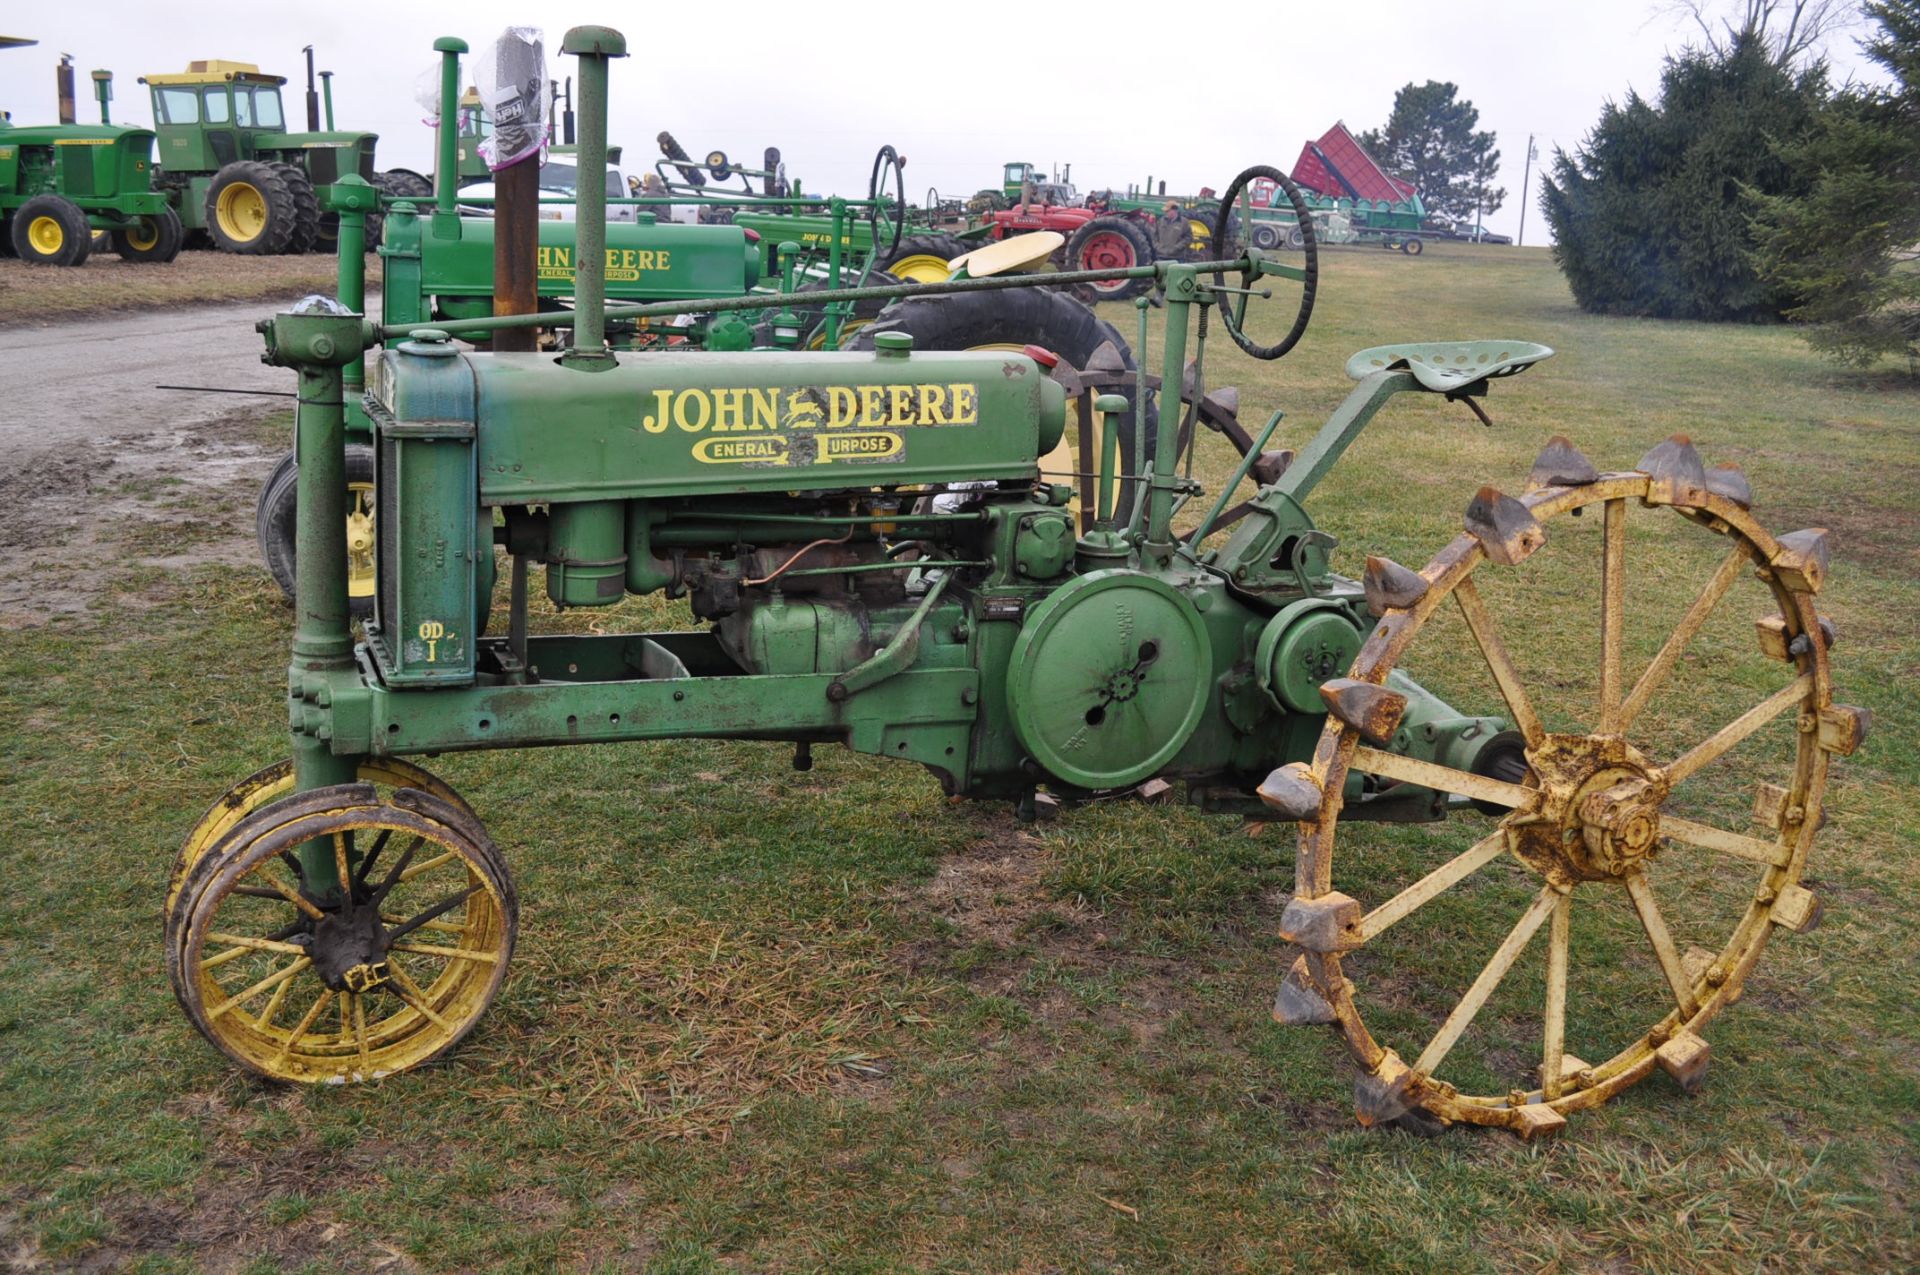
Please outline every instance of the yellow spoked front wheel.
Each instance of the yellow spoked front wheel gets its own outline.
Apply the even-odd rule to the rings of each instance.
[[[517,929],[517,900],[503,861],[472,814],[416,789],[403,790],[383,802],[368,784],[316,789],[264,805],[238,822],[207,852],[174,903],[178,914],[170,970],[176,996],[200,1033],[237,1063],[270,1080],[307,1083],[365,1081],[425,1064],[445,1053],[476,1024],[503,982]]]
[[[166,902],[169,927],[174,919],[174,903],[190,873],[212,847],[243,818],[264,806],[292,794],[295,782],[292,759],[284,759],[254,773],[231,788],[210,806],[186,837],[171,872]],[[471,809],[451,786],[417,765],[397,757],[367,757],[356,770],[358,782],[386,791],[413,789],[425,792],[471,815]]]

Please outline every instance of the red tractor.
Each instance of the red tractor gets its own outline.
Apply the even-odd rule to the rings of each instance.
[[[976,214],[976,226],[987,226],[992,240],[1035,231],[1055,231],[1066,239],[1054,263],[1064,269],[1102,269],[1150,264],[1156,259],[1152,215],[1088,206],[1066,180],[1050,181],[1030,163],[1010,162],[1005,167],[1002,196]],[[1127,300],[1150,287],[1150,280],[1122,280],[1091,286],[1099,300]]]

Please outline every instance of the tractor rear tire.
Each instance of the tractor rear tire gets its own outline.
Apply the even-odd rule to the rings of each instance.
[[[295,230],[285,251],[290,254],[304,254],[313,250],[320,244],[320,225],[322,213],[312,185],[306,173],[298,165],[282,162],[273,162],[271,166],[287,185],[293,199],[295,214]]]
[[[1078,270],[1131,267],[1152,264],[1156,258],[1153,243],[1144,229],[1132,218],[1113,215],[1094,218],[1075,231],[1065,248],[1069,270]],[[1140,295],[1153,287],[1153,279],[1119,279],[1087,285],[1101,301],[1125,301]]]
[[[946,281],[950,272],[946,264],[976,247],[951,235],[936,233],[910,235],[902,238],[891,252],[882,252],[876,260],[876,267],[897,276],[903,281],[917,283]]]
[[[896,299],[875,320],[852,335],[842,348],[858,351],[875,349],[875,337],[886,332],[905,332],[913,337],[915,350],[957,351],[977,349],[1018,349],[1036,344],[1077,368],[1085,368],[1101,345],[1111,343],[1129,371],[1135,367],[1133,351],[1118,329],[1080,301],[1058,290],[1037,287]],[[1133,473],[1134,411],[1120,414],[1120,473]],[[1157,412],[1150,400],[1146,412],[1146,431],[1150,440],[1156,428]],[[1132,400],[1134,391],[1128,384],[1110,390]],[[1074,417],[1070,407],[1067,435],[1075,435]]]
[[[177,215],[171,208],[165,208],[158,216],[141,216],[134,227],[111,232],[111,247],[123,260],[133,263],[169,263],[177,256],[183,244],[185,234]]]
[[[297,466],[294,453],[289,452],[280,460],[263,485],[256,509],[256,534],[263,561],[289,602],[294,600],[296,575],[295,544],[297,517]],[[350,443],[346,448],[346,478],[350,490],[372,491],[374,462],[372,447]],[[367,569],[356,575],[350,563],[349,608],[352,619],[367,619],[373,612],[371,556],[366,555]],[[349,520],[353,515],[353,502],[349,500]]]
[[[13,249],[22,261],[37,264],[76,267],[84,264],[92,248],[92,233],[85,212],[70,200],[58,195],[44,194],[28,199],[12,216],[11,241]]]
[[[372,183],[385,197],[410,199],[423,209],[433,198],[435,191],[432,181],[414,170],[395,169],[376,172]],[[366,247],[370,252],[382,243],[384,224],[384,211],[367,214],[366,223]]]
[[[205,210],[208,230],[218,250],[241,255],[276,255],[286,252],[298,228],[299,213],[292,190],[271,164],[255,161],[236,161],[221,168],[207,190]]]

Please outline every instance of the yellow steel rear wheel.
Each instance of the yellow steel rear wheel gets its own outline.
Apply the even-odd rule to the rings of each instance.
[[[27,234],[30,242],[36,251],[49,256],[59,253],[66,243],[65,231],[57,220],[50,216],[41,216],[33,219],[29,224]]]
[[[182,921],[169,965],[176,996],[198,1030],[228,1057],[258,1075],[282,1082],[337,1083],[371,1080],[428,1063],[454,1046],[477,1023],[504,980],[517,929],[517,899],[501,857],[471,814],[414,789],[383,802],[368,785],[342,785],[295,795],[262,807],[238,823],[213,847],[181,897]],[[311,842],[328,854],[326,870],[309,877],[298,850]]]
[[[350,599],[372,599],[376,588],[374,490],[372,482],[353,482],[348,484],[348,511],[346,521],[346,533],[348,568],[348,594]]]
[[[915,283],[946,282],[952,272],[948,260],[932,254],[923,253],[903,257],[887,265],[887,271],[903,280]]]
[[[250,242],[260,236],[266,228],[269,215],[269,205],[261,191],[248,182],[236,180],[227,185],[220,193],[215,202],[215,216],[220,229],[231,239],[237,242]]]

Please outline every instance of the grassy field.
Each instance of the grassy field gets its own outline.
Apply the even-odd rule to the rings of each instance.
[[[11,257],[0,257],[0,325],[65,321],[84,315],[131,309],[149,309],[202,302],[292,298],[314,290],[332,294],[337,280],[337,264],[334,256],[317,254],[268,257],[242,257],[210,250],[183,251],[173,262],[164,264],[128,263],[106,249],[94,252],[83,267],[68,269],[31,265]],[[379,286],[379,257],[368,256],[368,285]]]
[[[705,743],[449,756],[430,763],[474,804],[515,869],[523,906],[516,968],[490,1015],[447,1065],[364,1088],[286,1091],[249,1082],[202,1043],[176,1009],[160,967],[159,902],[179,837],[227,784],[284,753],[280,692],[290,617],[262,570],[168,566],[192,543],[250,538],[251,500],[136,491],[159,515],[122,533],[124,552],[86,616],[15,628],[0,641],[0,864],[0,1257],[20,1269],[781,1271],[1900,1270],[1920,1265],[1920,938],[1906,906],[1920,886],[1920,708],[1920,383],[1828,368],[1788,330],[1596,319],[1576,312],[1544,251],[1439,247],[1420,259],[1357,251],[1328,254],[1317,325],[1289,359],[1254,366],[1221,340],[1209,350],[1210,381],[1238,384],[1251,423],[1284,405],[1283,442],[1296,446],[1346,393],[1345,357],[1380,341],[1479,336],[1545,341],[1561,355],[1492,393],[1493,429],[1433,397],[1395,403],[1315,498],[1316,519],[1343,540],[1338,568],[1380,551],[1416,566],[1456,534],[1466,498],[1483,482],[1517,491],[1546,436],[1571,434],[1603,468],[1625,468],[1668,433],[1690,433],[1709,461],[1742,464],[1770,528],[1832,527],[1836,565],[1822,602],[1842,634],[1834,659],[1840,698],[1875,710],[1875,738],[1835,772],[1828,827],[1809,876],[1828,906],[1821,929],[1771,945],[1743,1000],[1714,1024],[1712,1077],[1692,1099],[1658,1075],[1545,1145],[1460,1129],[1433,1140],[1360,1129],[1351,1117],[1352,1065],[1333,1035],[1275,1026],[1267,1011],[1283,968],[1275,924],[1292,884],[1293,833],[1170,808],[1106,805],[1025,827],[1003,806],[950,805],[922,773],[824,749],[806,775],[775,745]],[[1497,873],[1375,967],[1389,1020],[1443,1013],[1517,914],[1515,882]],[[1592,577],[1547,573],[1542,592],[1495,599],[1525,668],[1576,700],[1591,666]],[[1689,598],[1715,557],[1649,520],[1628,597],[1651,603],[1638,659],[1657,645],[1664,598]],[[1722,635],[1735,678],[1677,682],[1665,730],[1708,729],[1746,706],[1750,609]],[[1389,877],[1464,847],[1483,824],[1383,831],[1374,870]],[[543,628],[681,623],[672,607],[632,600],[613,612],[538,617]],[[1771,746],[1763,740],[1718,767],[1709,805],[1745,802]],[[1577,1006],[1633,1004],[1647,967],[1625,962],[1619,988],[1586,982],[1575,946]],[[1444,646],[1419,671],[1478,707]],[[1539,1030],[1496,1000],[1490,1034]],[[1228,457],[1211,437],[1198,469],[1217,482]],[[260,425],[263,473],[279,425]]]

